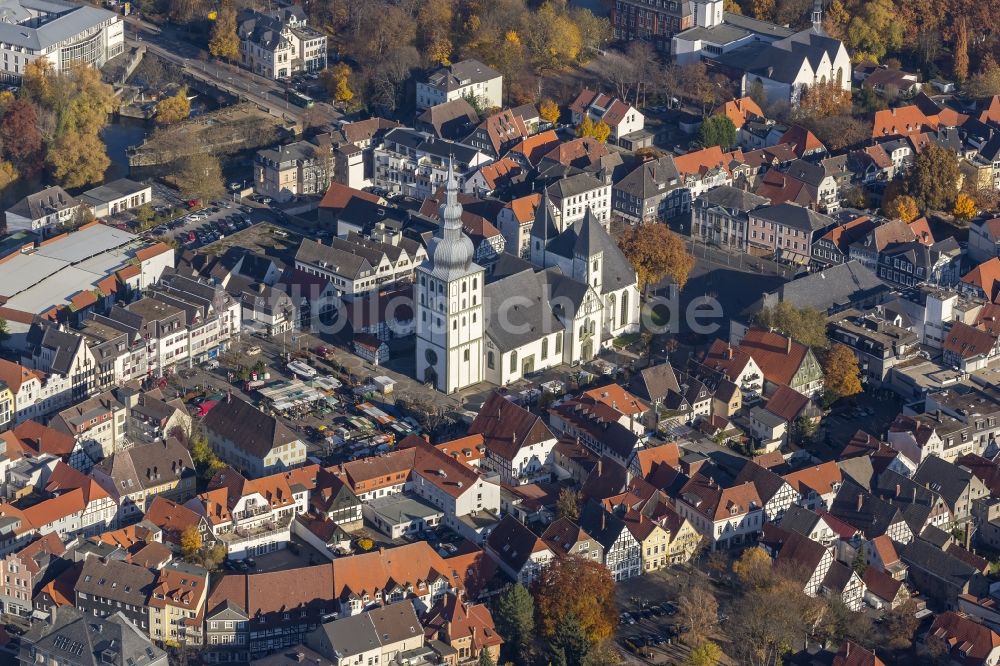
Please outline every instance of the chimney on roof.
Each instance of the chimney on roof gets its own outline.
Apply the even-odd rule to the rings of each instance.
[[[596,468],[597,474],[599,477],[602,473],[602,461],[599,459],[597,462]]]
[[[734,351],[732,347],[731,346],[727,346],[725,355],[727,359],[728,360],[732,360],[734,355]]]
[[[863,493],[858,493],[857,498],[857,511],[859,512],[862,510],[864,499]]]
[[[900,497],[901,491],[901,486],[897,482],[895,492],[894,498],[895,496],[896,498]]]
[[[789,335],[786,338],[786,354],[790,354],[791,350],[792,341]]]
[[[606,518],[607,514],[606,511],[602,512],[601,519],[601,529],[603,532],[606,528]]]

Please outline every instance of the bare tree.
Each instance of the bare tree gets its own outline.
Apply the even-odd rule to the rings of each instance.
[[[686,589],[682,591],[678,605],[678,617],[680,624],[686,626],[687,630],[682,637],[685,642],[693,647],[700,645],[714,637],[718,622],[718,604],[712,592],[700,578],[692,577]]]

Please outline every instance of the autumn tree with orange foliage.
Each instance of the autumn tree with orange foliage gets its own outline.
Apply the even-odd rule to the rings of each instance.
[[[851,95],[849,90],[844,90],[834,79],[807,87],[803,93],[797,112],[798,116],[805,118],[821,118],[849,114],[851,110]]]
[[[534,595],[536,602],[538,622],[542,637],[552,641],[557,637],[557,628],[570,617],[575,618],[591,646],[596,646],[611,638],[618,623],[618,612],[615,597],[615,583],[608,569],[598,562],[573,555],[556,559],[543,570]]]
[[[902,194],[896,196],[883,205],[884,212],[890,217],[894,219],[900,219],[908,223],[918,218],[920,214],[916,200],[908,195]]]
[[[559,121],[560,115],[560,110],[558,105],[550,99],[543,99],[539,105],[539,116],[545,121],[553,124]]]
[[[960,220],[967,221],[974,217],[977,213],[975,200],[967,194],[963,192],[957,196],[952,212],[953,215]]]
[[[856,356],[850,348],[843,344],[838,343],[832,346],[824,355],[823,361],[824,381],[825,389],[829,397],[834,400],[858,394],[863,390],[860,371]]]
[[[733,571],[744,587],[748,589],[756,589],[769,586],[773,579],[773,571],[771,557],[760,546],[746,550],[733,564]]]
[[[694,257],[688,251],[684,241],[664,224],[653,223],[626,228],[619,240],[619,246],[638,274],[639,286],[641,290],[650,285],[654,285],[669,276],[682,290],[695,263]]]

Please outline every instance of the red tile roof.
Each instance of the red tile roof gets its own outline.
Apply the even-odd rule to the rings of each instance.
[[[890,575],[884,571],[874,566],[869,566],[864,570],[863,580],[868,590],[883,600],[890,603],[895,600],[901,587],[904,581],[895,579]]]
[[[375,194],[352,188],[342,184],[333,182],[330,186],[320,202],[319,207],[337,212],[342,211],[353,198],[358,198],[371,203],[380,205],[384,205],[384,200]]]
[[[529,165],[534,166],[546,155],[559,146],[560,142],[558,136],[554,130],[547,130],[538,134],[526,138],[514,146],[510,151],[522,154]]]
[[[978,265],[961,279],[963,283],[976,287],[982,290],[988,300],[993,301],[1000,293],[1000,258],[994,257]]]
[[[821,464],[803,469],[784,475],[784,480],[796,490],[802,496],[808,496],[809,491],[814,491],[818,494],[823,495],[834,492],[835,487],[842,482],[843,478],[840,468],[835,461],[829,461]]]
[[[833,660],[832,666],[885,666],[884,662],[873,653],[847,639],[841,646]]]
[[[788,143],[794,145],[796,156],[800,158],[807,154],[815,152],[824,152],[827,150],[824,144],[810,131],[798,125],[792,125],[778,140],[779,144]]]
[[[770,382],[781,385],[788,385],[802,364],[809,350],[806,346],[778,333],[757,327],[749,329],[738,347],[751,356],[762,371],[765,378]]]
[[[942,347],[943,351],[951,353],[964,360],[975,358],[981,356],[988,356],[997,345],[997,337],[986,331],[970,326],[959,321],[955,321],[947,334]]]
[[[962,614],[951,611],[946,611],[936,617],[929,631],[929,635],[934,636],[944,641],[950,649],[952,658],[960,663],[975,664],[985,664],[987,659],[1000,645],[1000,636],[985,626]]]
[[[790,424],[794,422],[802,413],[809,403],[808,397],[784,385],[779,385],[775,392],[768,400],[765,407],[768,411],[783,419]]]
[[[738,130],[750,119],[754,117],[761,119],[766,118],[759,105],[751,97],[743,97],[737,99],[728,101],[714,109],[712,113],[714,115],[721,114],[730,119]]]
[[[517,221],[521,224],[526,224],[534,219],[535,211],[541,200],[541,193],[534,193],[512,200],[507,206],[511,209]]]
[[[912,104],[905,106],[877,111],[875,115],[872,137],[876,138],[890,136],[907,135],[921,133],[928,129],[933,130],[938,128],[937,117],[927,117],[918,106]]]

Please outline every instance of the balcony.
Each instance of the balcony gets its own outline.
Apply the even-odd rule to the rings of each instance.
[[[256,541],[261,539],[278,535],[289,530],[292,520],[292,515],[287,515],[263,522],[257,525],[246,527],[238,527],[229,532],[221,532],[215,536],[231,550],[238,546]]]

